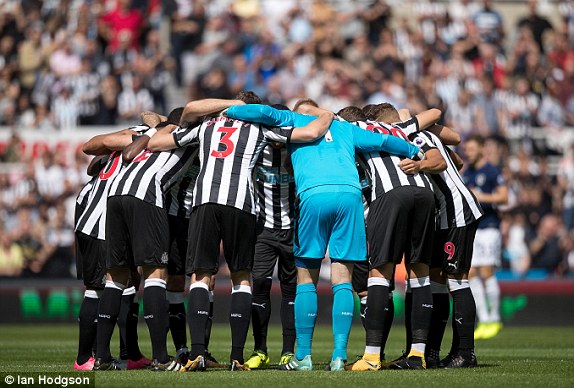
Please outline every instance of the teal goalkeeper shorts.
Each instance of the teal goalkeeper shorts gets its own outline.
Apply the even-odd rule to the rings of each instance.
[[[338,261],[363,261],[367,259],[366,235],[361,191],[353,187],[329,186],[321,186],[306,191],[301,195],[295,222],[294,245],[294,255],[298,266],[311,269],[319,267],[328,247],[331,260]]]

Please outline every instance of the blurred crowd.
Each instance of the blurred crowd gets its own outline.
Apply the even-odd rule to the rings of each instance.
[[[0,126],[68,131],[79,125],[134,124],[140,111],[154,109],[166,113],[171,101],[213,97],[228,98],[241,90],[253,90],[270,103],[291,105],[303,96],[316,100],[321,106],[336,111],[348,105],[388,102],[416,113],[432,106],[444,111],[442,122],[466,136],[479,133],[488,138],[489,160],[503,169],[512,194],[510,203],[502,209],[505,246],[503,265],[519,277],[535,268],[557,276],[574,273],[574,150],[571,146],[574,131],[574,1],[529,1],[520,5],[510,23],[496,0],[417,1],[379,0],[90,0],[26,0],[22,1],[4,0],[0,8],[0,98]],[[64,210],[85,179],[82,170],[86,160],[79,154],[75,160],[58,162],[58,155],[45,155],[37,161],[19,160],[18,154],[6,147],[1,161],[22,163],[26,166],[20,174],[0,172],[1,235],[0,276],[5,275],[5,257],[25,257],[19,272],[39,273],[38,267],[62,240],[73,238]],[[43,192],[38,170],[64,174],[66,183],[57,194]],[[31,251],[23,241],[34,233],[35,260],[25,254]]]

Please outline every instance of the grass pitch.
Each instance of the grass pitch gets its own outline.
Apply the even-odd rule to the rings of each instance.
[[[476,387],[574,387],[574,328],[536,327],[529,328],[507,327],[495,339],[477,342],[476,349],[479,367],[474,369],[454,370],[356,372],[327,372],[320,370],[309,372],[283,372],[275,370],[264,370],[248,372],[235,372],[212,370],[202,373],[156,373],[148,371],[134,371],[100,372],[96,374],[96,387],[174,387],[179,386],[220,387],[255,386],[260,388],[318,386],[356,388],[369,386],[424,387],[455,387],[459,388]],[[0,326],[0,372],[58,372],[71,371],[75,356],[77,343],[77,326],[68,324]],[[330,326],[319,326],[315,332],[313,348],[313,361],[321,370],[329,360],[332,343]],[[227,361],[230,348],[230,329],[224,325],[214,325],[210,350],[221,363]],[[387,348],[387,358],[391,359],[400,355],[404,345],[404,330],[400,324],[393,327]],[[352,330],[348,354],[351,361],[364,350],[364,333],[360,324],[356,323]],[[280,328],[272,325],[268,342],[272,364],[278,361],[281,341]],[[151,355],[147,326],[140,325],[139,332],[142,351],[147,355]],[[443,356],[448,352],[450,337],[448,330],[443,345]],[[112,344],[112,349],[118,351],[117,329]],[[249,355],[253,343],[249,336],[245,357]],[[171,353],[174,346],[169,342]],[[0,385],[6,386],[3,380]]]

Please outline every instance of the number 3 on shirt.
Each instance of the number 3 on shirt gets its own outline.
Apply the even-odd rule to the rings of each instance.
[[[225,150],[221,151],[212,150],[210,155],[217,158],[224,158],[228,156],[233,152],[235,147],[234,143],[230,139],[233,134],[239,128],[235,127],[221,127],[217,129],[217,132],[221,132],[225,134],[222,137],[218,146],[222,144],[225,146]]]

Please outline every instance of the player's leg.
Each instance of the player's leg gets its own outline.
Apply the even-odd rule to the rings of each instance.
[[[353,291],[358,295],[360,302],[360,309],[361,323],[366,331],[365,320],[365,311],[367,303],[368,295],[368,285],[367,287],[369,267],[368,261],[360,262],[354,263],[354,266],[352,274],[352,283]]]
[[[152,347],[152,360],[151,369],[157,371],[173,370],[174,364],[172,359],[168,356],[166,342],[169,323],[168,306],[166,295],[167,268],[169,261],[168,253],[169,249],[169,223],[166,210],[133,197],[123,197],[124,206],[127,210],[126,217],[130,222],[131,248],[134,258],[134,265],[142,267],[144,281],[143,302],[143,312],[150,336]]]
[[[232,345],[230,357],[230,370],[249,370],[249,367],[245,366],[243,353],[251,318],[252,299],[251,280],[251,272],[253,267],[254,251],[256,236],[256,220],[254,215],[238,209],[225,206],[217,205],[220,212],[223,248],[225,256],[231,275],[233,286],[229,319],[232,337]]]
[[[353,262],[332,262],[331,267],[331,279],[333,295],[332,320],[332,325],[334,345],[330,366],[330,371],[344,370],[344,365],[347,360],[347,345],[353,318],[354,305],[354,301],[351,282],[353,267]]]
[[[318,279],[321,262],[324,256],[332,227],[332,221],[324,217],[324,214],[331,214],[329,207],[334,208],[330,201],[325,200],[325,194],[315,194],[301,198],[296,211],[293,244],[293,252],[297,269],[297,283],[294,310],[297,345],[295,357],[288,364],[279,366],[281,370],[312,370],[311,352],[313,335],[318,307],[317,300],[316,284]]]
[[[489,309],[489,318],[488,325],[482,336],[483,339],[488,339],[497,335],[501,330],[503,326],[501,322],[500,313],[500,288],[495,274],[496,266],[484,266],[479,269],[481,278],[485,279],[484,282],[485,294]]]
[[[335,193],[337,208],[334,214],[336,215],[329,242],[329,253],[332,261],[331,270],[331,279],[333,294],[332,322],[334,341],[334,348],[330,365],[331,371],[344,370],[344,364],[347,360],[347,344],[351,326],[354,308],[354,301],[351,282],[354,262],[363,262],[367,260],[366,236],[362,198],[360,193],[347,192]]]
[[[214,290],[216,277],[212,275],[209,287],[209,311],[208,318],[205,331],[205,357],[206,367],[222,367],[219,363],[212,355],[209,351],[209,345],[210,341],[213,322],[214,306]]]
[[[188,299],[188,314],[187,319],[190,332],[191,346],[189,361],[181,370],[186,371],[199,371],[205,369],[206,333],[209,318],[210,302],[210,285],[213,274],[217,273],[220,250],[221,232],[216,210],[213,204],[204,204],[193,209],[190,219],[188,239],[189,243],[186,262],[186,272],[191,275],[191,280]]]
[[[297,282],[297,272],[293,252],[293,230],[281,230],[279,238],[279,260],[278,275],[280,283],[281,293],[281,305],[280,312],[282,327],[282,345],[281,358],[279,364],[283,365],[288,363],[294,355],[296,335],[294,312],[294,306]]]
[[[475,300],[478,322],[474,335],[474,339],[481,339],[489,323],[490,317],[486,296],[484,283],[484,279],[481,278],[479,268],[489,264],[487,259],[490,241],[488,241],[489,236],[487,229],[477,229],[473,247],[472,262],[472,266],[469,273],[469,282],[472,293]]]
[[[431,260],[433,243],[435,203],[434,195],[432,191],[425,188],[415,187],[410,187],[410,192],[403,192],[403,202],[412,199],[409,215],[409,224],[407,234],[409,238],[409,245],[405,255],[405,260],[409,265],[409,278],[408,282],[412,293],[412,316],[411,320],[412,338],[412,344],[407,358],[392,365],[391,368],[410,369],[424,369],[426,365],[424,357],[432,315],[433,303],[430,282],[429,265]]]
[[[254,351],[245,364],[252,369],[262,368],[269,365],[269,359],[267,345],[267,338],[268,326],[271,315],[271,307],[270,294],[272,283],[272,277],[274,268],[277,261],[277,252],[276,248],[278,244],[274,231],[266,228],[260,227],[257,233],[255,248],[255,255],[252,274],[253,282],[252,321],[254,344]]]
[[[97,347],[96,360],[94,366],[94,370],[115,370],[120,368],[112,358],[110,348],[110,342],[117,319],[120,312],[121,302],[121,298],[123,291],[126,287],[129,277],[129,270],[126,268],[110,268],[107,274],[105,287],[101,297],[98,309],[97,340],[96,339]]]
[[[142,355],[139,347],[138,334],[139,308],[138,297],[138,292],[141,280],[141,276],[136,268],[132,268],[130,272],[130,280],[127,287],[122,294],[122,299],[119,318],[118,316],[118,326],[120,330],[120,359],[125,361],[126,369],[146,369],[152,362]]]
[[[449,229],[435,231],[434,237],[435,237],[432,257],[430,267],[430,277],[433,302],[433,309],[425,356],[427,368],[434,368],[438,367],[440,360],[440,349],[446,326],[450,312],[450,302],[446,276],[443,271],[443,266],[445,267],[455,262],[455,253],[463,247],[456,246],[449,234]]]
[[[130,242],[128,225],[125,221],[122,196],[108,198],[106,224],[107,248],[107,260],[106,264],[107,272],[105,285],[98,308],[97,336],[96,345],[96,359],[93,370],[113,370],[118,369],[118,365],[112,359],[110,348],[110,342],[117,319],[120,311],[122,294],[127,285],[129,278],[129,257],[128,246]]]
[[[352,369],[357,371],[376,370],[381,369],[381,361],[380,356],[385,335],[385,328],[390,318],[387,314],[391,292],[391,283],[394,272],[395,263],[401,262],[406,242],[407,217],[405,215],[408,209],[400,198],[402,190],[396,189],[371,202],[367,222],[368,237],[370,252],[370,268],[368,283],[368,294],[365,319],[366,333],[366,344],[363,358],[353,365]]]
[[[476,305],[470,287],[468,279],[468,273],[471,267],[473,245],[478,223],[476,222],[464,227],[449,229],[447,241],[444,246],[444,263],[443,270],[448,279],[448,287],[453,299],[453,317],[452,321],[453,337],[451,349],[447,357],[440,362],[439,366],[451,368],[470,367],[476,366],[476,358],[474,354],[474,338],[473,334],[476,317]]]
[[[187,335],[186,314],[184,301],[185,279],[185,275],[181,274],[168,274],[166,288],[166,295],[168,303],[169,319],[169,327],[176,352],[176,359],[185,366],[187,362],[189,350],[187,346]]]
[[[186,315],[184,302],[185,278],[185,259],[187,255],[188,237],[189,219],[168,215],[169,224],[170,246],[169,252],[168,273],[166,289],[166,295],[169,307],[169,328],[176,351],[176,359],[184,366],[187,362],[188,354],[186,329]]]
[[[91,237],[76,231],[77,279],[83,279],[86,288],[78,316],[79,330],[78,352],[74,365],[74,370],[91,370],[95,361],[92,350],[96,338],[97,328],[97,316],[99,300],[105,284],[106,263],[105,265],[106,251],[105,242]]]
[[[318,279],[321,261],[318,259],[304,259],[296,258],[297,274],[297,282],[294,311],[297,345],[295,356],[290,362],[279,367],[280,370],[312,370],[312,342],[318,308],[316,286]]]

